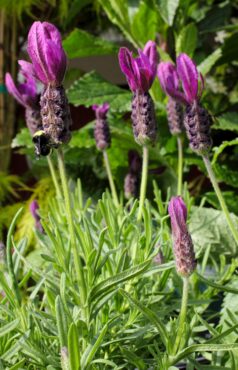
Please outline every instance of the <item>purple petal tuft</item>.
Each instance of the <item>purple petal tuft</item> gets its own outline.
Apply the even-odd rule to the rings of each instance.
[[[101,105],[93,105],[92,108],[95,112],[97,120],[98,119],[102,119],[106,117],[108,110],[109,112],[110,107],[109,103],[106,102]]]
[[[179,91],[179,77],[175,66],[170,62],[160,62],[158,66],[157,74],[162,88],[166,93],[167,94],[174,99],[186,104],[187,102],[185,96],[182,92]]]
[[[61,37],[59,32],[55,26],[47,22],[34,22],[29,32],[28,37],[28,44],[27,48],[28,52],[33,64],[37,78],[45,84],[61,84],[65,73],[66,67],[66,56],[62,47]]]
[[[186,233],[187,231],[186,221],[187,219],[187,209],[185,204],[182,198],[178,196],[176,197],[172,197],[169,204],[168,210],[171,220],[172,232],[174,235],[178,235],[182,233]]]
[[[5,83],[8,91],[19,103],[25,107],[27,106],[27,105],[21,93],[15,84],[10,74],[8,73],[6,73],[5,78]]]
[[[182,82],[184,92],[186,96],[188,102],[191,103],[198,98],[198,71],[196,65],[188,55],[184,53],[183,53],[178,56],[176,63],[177,63],[177,71],[180,78]]]

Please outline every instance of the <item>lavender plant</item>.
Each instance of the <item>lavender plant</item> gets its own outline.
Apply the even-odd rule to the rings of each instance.
[[[63,193],[65,202],[59,197],[50,199],[47,211],[38,214],[36,202],[32,207],[34,214],[41,223],[45,233],[35,232],[40,246],[38,262],[33,250],[33,257],[26,253],[26,238],[16,242],[14,230],[22,211],[17,212],[8,233],[6,247],[7,260],[4,271],[0,271],[0,368],[54,369],[159,369],[166,370],[192,368],[205,370],[210,368],[235,370],[237,366],[237,327],[236,312],[228,312],[225,320],[227,327],[218,321],[212,305],[221,303],[223,293],[237,295],[238,291],[232,283],[237,269],[237,260],[232,252],[227,250],[218,258],[217,248],[221,243],[220,233],[225,227],[219,228],[213,223],[219,241],[213,237],[205,238],[205,227],[199,229],[202,218],[206,224],[213,222],[211,216],[208,223],[206,217],[209,208],[193,207],[193,200],[184,185],[184,201],[181,197],[171,198],[170,189],[165,196],[154,184],[154,202],[145,201],[147,166],[143,166],[140,204],[131,198],[127,207],[118,207],[110,193],[106,191],[99,201],[93,201],[82,192],[81,182],[68,184],[61,145],[70,138],[68,108],[62,85],[65,58],[59,33],[52,24],[36,22],[32,27],[30,34],[31,55],[40,79],[46,87],[41,100],[41,113],[44,121],[43,132],[51,149],[57,149],[61,183],[57,184]],[[147,142],[154,138],[154,111],[153,102],[148,92],[153,80],[156,68],[147,62],[155,60],[155,46],[149,43],[135,61],[128,50],[122,49],[122,65],[133,93],[135,126],[139,125],[137,133],[148,153]],[[166,71],[162,76],[166,76],[165,86],[171,87],[189,107],[185,112],[186,128],[191,137],[192,147],[202,155],[209,150],[210,140],[208,126],[199,117],[208,118],[201,105],[196,87],[190,75],[195,71],[188,60],[180,59],[182,72],[185,77],[185,89],[190,100],[189,104],[178,87],[178,75],[174,67],[167,68],[173,75],[172,79]],[[105,115],[107,108],[97,101],[95,138],[99,148],[105,152],[109,144],[109,138]],[[174,95],[169,110],[173,119],[170,123],[180,129]],[[130,161],[130,173],[136,176],[140,171],[140,161]],[[130,23],[120,20],[119,25],[130,35]],[[126,14],[125,8],[113,16],[114,21]],[[103,5],[110,15],[111,6],[106,0]],[[201,245],[196,240],[197,233],[203,238]],[[197,121],[197,131],[193,132],[193,120]],[[144,8],[139,12],[145,16],[149,10]],[[167,222],[170,215],[171,221],[171,232]],[[137,38],[132,35],[131,39],[135,45]],[[210,254],[214,242],[216,251]],[[153,150],[158,154],[158,147]],[[232,341],[229,334],[234,334]]]

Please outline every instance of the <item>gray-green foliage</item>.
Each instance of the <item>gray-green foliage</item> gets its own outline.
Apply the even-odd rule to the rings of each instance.
[[[157,186],[155,189],[156,209],[147,202],[143,212],[143,223],[135,222],[139,202],[131,200],[126,206],[116,209],[108,192],[104,194],[97,204],[91,204],[90,199],[84,202],[80,182],[78,182],[71,198],[78,253],[81,259],[86,282],[87,300],[84,310],[82,310],[69,237],[64,202],[60,199],[52,198],[47,212],[40,212],[45,234],[37,233],[38,242],[41,246],[40,255],[41,261],[40,265],[29,253],[25,254],[24,239],[15,244],[13,233],[15,224],[19,222],[17,214],[8,232],[7,255],[7,265],[0,273],[0,286],[5,295],[1,298],[0,315],[0,342],[1,354],[0,358],[3,368],[15,369],[19,366],[29,369],[102,369],[109,368],[128,369],[167,368],[187,360],[193,363],[198,361],[197,352],[205,355],[211,352],[221,353],[221,365],[232,360],[232,355],[238,347],[228,334],[233,332],[236,326],[233,322],[220,338],[220,329],[216,327],[210,315],[209,303],[217,300],[218,291],[235,291],[229,283],[237,266],[234,261],[229,268],[225,257],[219,261],[215,252],[212,251],[208,261],[206,250],[197,243],[196,232],[192,229],[194,224],[204,229],[203,220],[194,221],[194,208],[190,216],[192,235],[198,248],[199,263],[198,271],[212,265],[213,274],[207,278],[195,273],[191,281],[188,317],[183,341],[177,354],[173,353],[173,340],[176,330],[176,318],[179,311],[182,280],[175,274],[170,235],[166,219],[167,207],[162,201]],[[157,265],[153,260],[160,248],[165,258],[163,264]],[[205,344],[203,333],[208,329],[211,333],[211,339]],[[201,208],[201,212],[208,213],[209,209]],[[224,243],[228,241],[228,236],[224,234]],[[232,256],[227,250],[227,259]],[[215,359],[212,364],[219,365]],[[14,254],[10,251],[14,246]]]

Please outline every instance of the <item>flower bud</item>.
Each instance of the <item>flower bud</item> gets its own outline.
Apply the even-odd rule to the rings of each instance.
[[[176,269],[178,273],[182,276],[187,277],[192,274],[196,267],[196,263],[194,249],[192,240],[186,225],[187,215],[187,211],[185,203],[181,197],[172,197],[168,209],[171,220],[171,224],[173,241],[173,250],[175,259]]]
[[[136,197],[138,194],[138,190],[139,180],[137,175],[131,172],[129,172],[126,176],[124,182],[124,191],[125,197],[126,199],[130,199],[132,197]]]
[[[45,133],[50,139],[52,145],[56,147],[61,144],[69,142],[70,138],[71,138],[70,127],[72,123],[71,118],[70,111],[67,98],[63,86],[56,86],[48,85],[42,94],[40,100],[42,123],[43,129]]]
[[[211,120],[211,116],[209,114],[206,109],[205,109],[195,101],[192,105],[188,105],[186,108],[184,118],[184,124],[191,149],[200,155],[206,155],[210,150],[212,146],[212,141],[210,133]]]
[[[157,135],[157,127],[154,108],[154,104],[152,98],[148,92],[141,92],[137,91],[137,92],[133,94],[132,103],[132,112],[131,116],[133,125],[133,131],[136,142],[141,145],[146,145],[150,143],[154,143],[156,139]]]
[[[110,147],[111,142],[111,138],[109,126],[107,120],[107,113],[109,109],[109,103],[105,103],[101,105],[93,105],[93,108],[95,112],[96,117],[96,121],[94,131],[94,135],[96,143],[97,148],[102,151]]]

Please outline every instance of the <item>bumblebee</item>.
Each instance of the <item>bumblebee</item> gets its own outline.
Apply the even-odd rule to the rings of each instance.
[[[33,135],[33,139],[32,140],[35,145],[35,153],[37,157],[49,155],[52,149],[52,146],[50,138],[43,130],[39,130]]]

